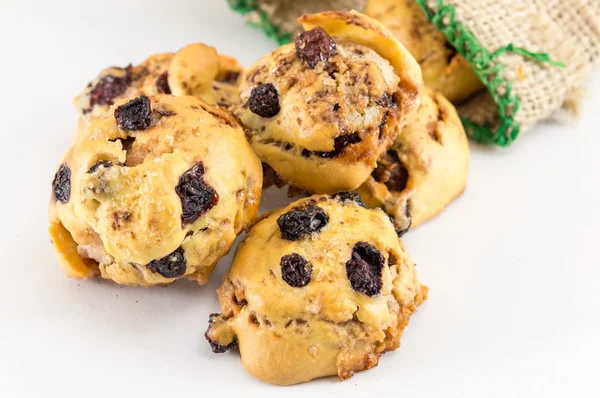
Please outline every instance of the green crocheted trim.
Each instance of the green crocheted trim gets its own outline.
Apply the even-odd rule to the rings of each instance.
[[[264,11],[260,10],[255,0],[227,0],[231,8],[236,11],[245,16],[258,16],[259,21],[254,21],[247,18],[249,24],[262,30],[268,37],[272,39],[280,45],[286,44],[291,41],[291,35],[288,33],[282,33],[279,28],[273,25],[270,21],[268,14]]]
[[[500,122],[500,126],[479,125],[468,119],[462,119],[468,134],[480,143],[507,146],[513,142],[519,134],[521,126],[515,119],[521,103],[521,99],[512,93],[512,83],[502,76],[506,65],[496,61],[499,56],[506,53],[514,53],[530,59],[561,67],[565,67],[563,63],[552,61],[546,53],[534,53],[522,48],[509,44],[490,53],[466,27],[460,22],[455,20],[455,7],[444,3],[444,0],[437,0],[435,12],[427,6],[427,0],[415,0],[436,28],[444,33],[451,44],[471,65],[475,73],[487,88],[498,107],[498,113]]]
[[[520,131],[520,124],[515,120],[515,116],[519,110],[521,99],[512,93],[512,85],[502,74],[507,66],[497,61],[498,56],[507,53],[515,53],[527,58],[555,66],[564,67],[563,63],[553,61],[546,53],[534,53],[522,48],[509,44],[490,53],[466,27],[460,22],[455,20],[455,9],[453,5],[445,4],[445,0],[437,0],[436,11],[431,10],[427,5],[428,0],[415,0],[436,28],[444,33],[451,44],[471,65],[475,73],[487,88],[498,107],[500,126],[495,126],[488,124],[480,125],[466,118],[461,119],[467,132],[475,141],[485,144],[495,144],[501,146],[508,146],[515,140]],[[244,15],[250,14],[259,16],[258,23],[249,19],[249,23],[263,30],[267,36],[273,39],[280,45],[289,43],[292,35],[281,33],[278,27],[272,24],[267,13],[259,9],[256,0],[228,0],[230,7]]]

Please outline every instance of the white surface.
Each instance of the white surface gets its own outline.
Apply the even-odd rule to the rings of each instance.
[[[46,208],[54,169],[68,146],[76,124],[76,114],[70,100],[103,67],[137,62],[155,52],[175,50],[192,41],[203,41],[218,47],[221,52],[236,55],[246,66],[275,46],[259,32],[249,28],[220,1],[26,1],[1,6],[0,27],[3,55],[0,63],[2,131],[0,150],[0,221],[0,397],[113,397],[122,396],[171,397],[234,393],[292,397],[329,396],[459,397],[558,396],[599,396],[598,361],[600,354],[600,257],[597,252],[600,224],[599,145],[600,75],[590,82],[590,99],[585,103],[581,120],[565,125],[543,125],[529,132],[508,150],[474,146],[468,190],[437,219],[407,234],[405,242],[417,264],[422,281],[431,287],[430,299],[412,319],[398,351],[383,356],[378,367],[342,383],[330,378],[288,388],[269,386],[246,374],[236,353],[213,355],[203,337],[209,313],[219,310],[214,292],[231,258],[222,259],[209,284],[203,287],[185,281],[166,288],[145,289],[121,287],[106,281],[67,279],[55,261],[46,230]],[[264,195],[271,206],[285,201],[283,194],[271,190]]]

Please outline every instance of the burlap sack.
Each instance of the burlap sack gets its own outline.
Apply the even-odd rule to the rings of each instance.
[[[576,112],[582,84],[594,66],[600,62],[600,0],[414,0],[437,28],[445,33],[449,41],[471,65],[488,90],[478,94],[459,106],[458,110],[469,134],[478,142],[507,146],[523,131],[538,121],[548,118],[561,108]],[[249,22],[260,27],[271,37],[281,44],[288,42],[300,28],[295,19],[302,14],[331,10],[364,10],[367,0],[228,0],[231,6],[245,15]]]

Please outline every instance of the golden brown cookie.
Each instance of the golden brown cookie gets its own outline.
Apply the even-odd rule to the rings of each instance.
[[[49,208],[50,234],[58,259],[68,276],[76,278],[87,278],[97,274],[121,284],[148,286],[168,284],[179,278],[192,279],[203,285],[217,261],[229,251],[237,235],[256,216],[261,196],[262,174],[260,162],[252,151],[239,124],[228,112],[191,96],[156,95],[151,97],[142,96],[115,104],[105,116],[94,117],[82,124],[73,144],[61,162],[52,185],[53,190]]]
[[[420,107],[395,141],[391,148],[382,157],[372,175],[358,190],[366,204],[372,207],[381,207],[394,218],[396,228],[400,236],[407,231],[410,226],[416,226],[440,213],[450,202],[463,192],[468,178],[470,153],[468,140],[461,122],[453,105],[440,93],[427,89],[424,93]]]
[[[250,143],[261,160],[269,165],[285,182],[312,193],[330,193],[354,189],[364,182],[375,166],[378,158],[389,146],[419,103],[422,86],[421,73],[417,63],[403,46],[379,23],[359,13],[326,12],[301,17],[300,21],[306,30],[297,37],[294,43],[283,46],[258,61],[244,73],[240,86],[241,103],[233,110],[248,129]]]
[[[211,315],[206,336],[214,352],[221,353],[238,344],[244,368],[254,376],[266,382],[282,385],[294,384],[325,376],[338,375],[340,379],[348,379],[355,372],[376,366],[381,354],[398,348],[400,337],[412,314],[427,295],[427,288],[419,284],[414,264],[397,235],[387,215],[379,209],[366,209],[357,194],[347,192],[332,196],[314,196],[297,201],[271,214],[255,225],[238,248],[231,267],[217,293],[223,313]]]
[[[475,74],[469,64],[448,42],[444,34],[435,28],[414,0],[369,0],[365,12],[369,16],[376,19],[389,29],[417,60],[421,67],[425,85],[440,92],[452,102],[459,102],[467,98],[476,92],[482,90],[484,86]]]
[[[236,59],[225,55],[219,55],[214,48],[201,43],[193,43],[174,53],[167,53],[152,55],[139,65],[135,66],[130,65],[125,68],[113,67],[103,70],[94,81],[90,82],[82,94],[75,98],[74,104],[82,114],[93,114],[106,113],[111,105],[121,100],[136,97],[143,94],[149,96],[159,94],[172,94],[177,96],[190,95],[200,98],[212,105],[216,104],[227,107],[239,102],[239,94],[237,88],[239,77],[243,69]]]

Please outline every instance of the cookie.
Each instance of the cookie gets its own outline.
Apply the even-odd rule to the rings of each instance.
[[[355,189],[370,175],[379,157],[391,144],[419,102],[422,85],[421,73],[417,63],[395,38],[377,22],[357,12],[325,12],[319,14],[305,15],[299,19],[306,30],[296,37],[295,42],[281,47],[258,61],[245,72],[240,83],[240,104],[234,107],[234,112],[248,129],[250,143],[261,160],[272,168],[282,181],[311,193],[331,193]]]
[[[214,48],[201,43],[193,43],[174,53],[166,53],[153,55],[137,66],[130,65],[124,68],[112,67],[102,71],[94,81],[90,82],[82,94],[75,98],[74,102],[77,109],[84,115],[96,115],[108,112],[111,105],[124,99],[133,98],[141,95],[172,94],[177,96],[192,95],[202,99],[210,104],[228,107],[240,101],[237,87],[243,67],[233,58],[225,55],[219,55]]]
[[[99,274],[120,284],[148,286],[169,284],[179,278],[188,278],[204,284],[217,261],[229,251],[237,235],[256,217],[261,196],[262,174],[260,162],[252,151],[238,122],[226,111],[191,96],[178,97],[160,94],[152,97],[142,96],[116,103],[106,115],[95,117],[82,124],[73,144],[60,163],[54,178],[49,209],[50,233],[59,262],[69,277],[86,278]]]
[[[452,102],[461,102],[476,92],[482,90],[484,86],[475,74],[470,65],[448,42],[444,33],[437,30],[414,0],[369,0],[365,12],[369,16],[378,20],[395,35],[415,58],[421,67],[425,85],[440,92]]]
[[[390,149],[383,155],[371,176],[357,191],[368,205],[374,207],[383,207],[394,219],[396,228],[400,236],[412,225],[414,227],[437,215],[453,200],[464,191],[468,178],[470,153],[468,140],[461,122],[454,107],[441,93],[428,89],[424,93],[420,108],[400,134]]]
[[[214,352],[221,353],[238,345],[243,364],[247,371],[261,380],[278,385],[294,384],[325,376],[338,375],[340,379],[348,379],[355,372],[377,366],[380,354],[398,349],[400,337],[412,314],[427,295],[427,288],[419,284],[414,264],[397,236],[387,215],[379,209],[367,209],[356,193],[345,193],[332,196],[314,196],[297,201],[269,215],[254,226],[238,248],[231,267],[217,293],[223,313],[211,315],[206,337]]]

